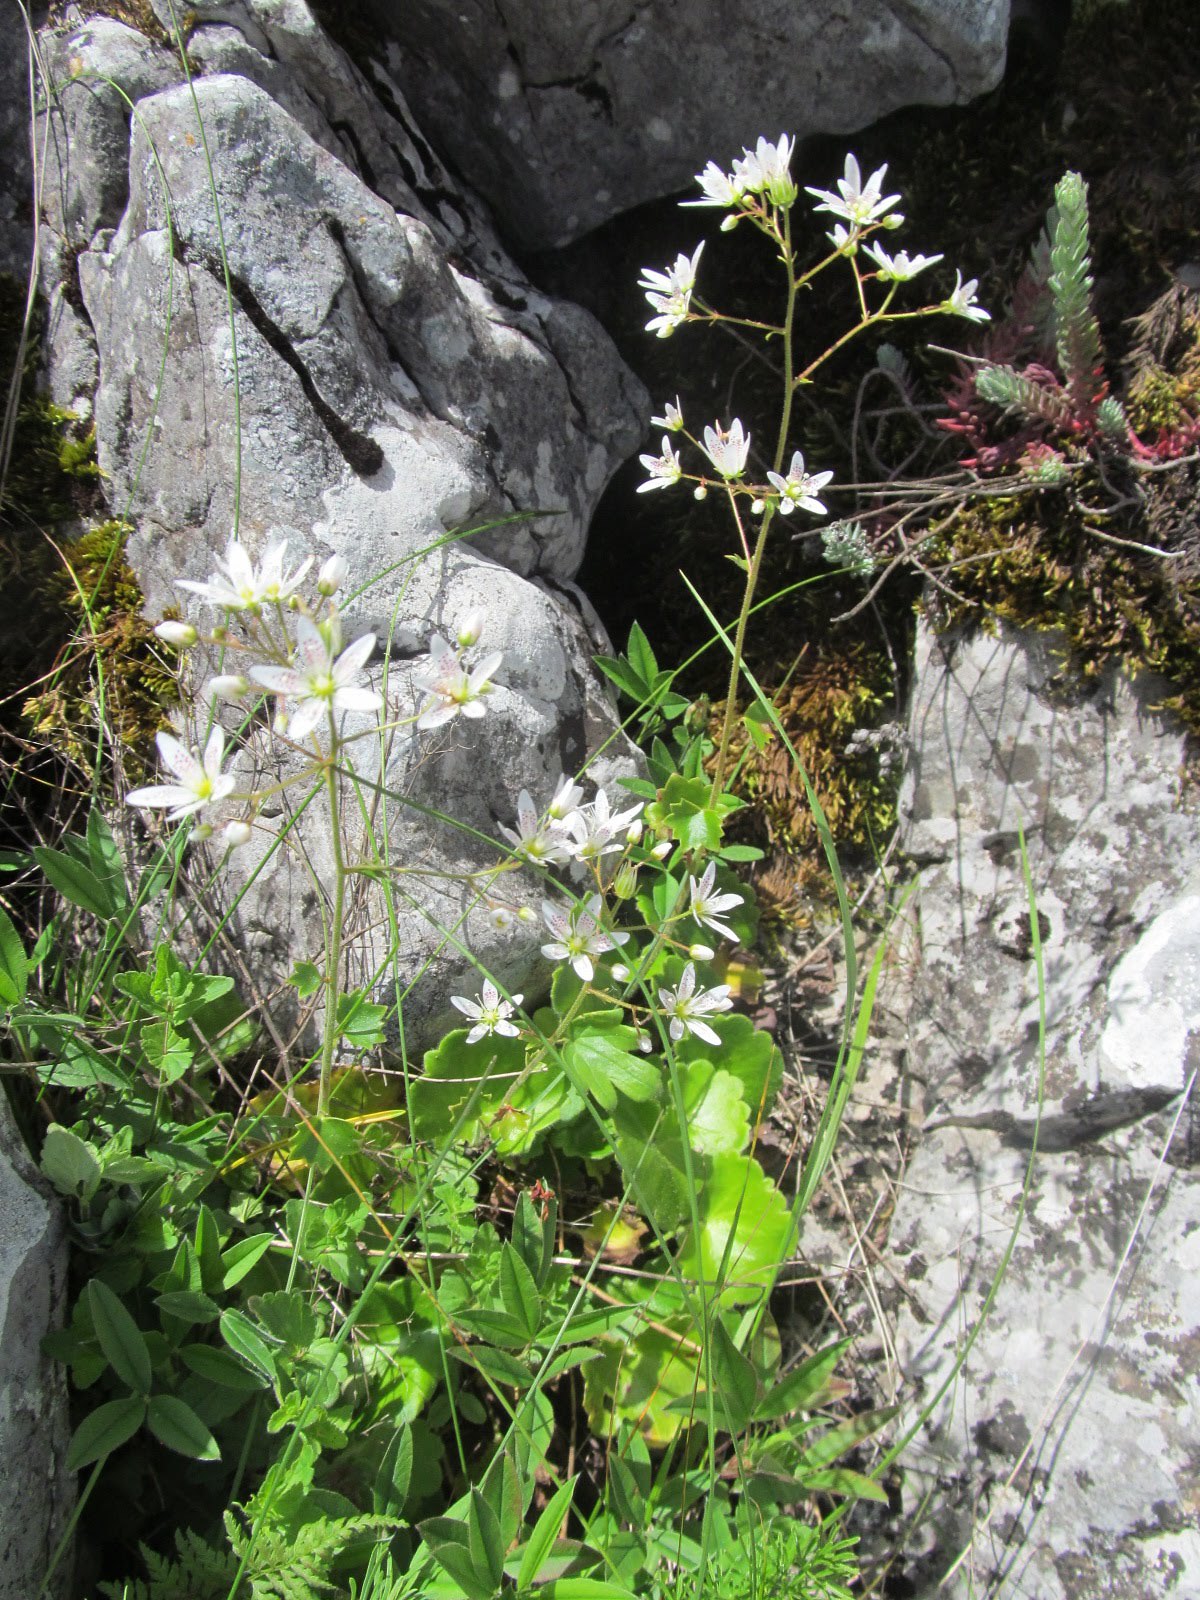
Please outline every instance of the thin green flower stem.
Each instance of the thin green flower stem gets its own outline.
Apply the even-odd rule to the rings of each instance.
[[[737,698],[747,625],[751,613],[774,511],[774,505],[768,501],[749,563],[742,601],[736,625],[734,648],[721,735],[714,764],[711,797],[714,802],[721,792],[725,777],[736,712]],[[785,212],[783,252],[788,287],[783,329],[783,402],[773,468],[776,473],[781,473],[788,439],[794,395],[799,380],[793,379],[793,340],[798,283],[794,269],[790,230],[790,214]],[[726,485],[731,508],[744,548],[747,542],[732,486]]]
[[[338,742],[334,714],[330,711],[331,753],[324,773],[328,799],[335,870],[333,892],[332,925],[327,942],[325,985],[326,994],[317,1106],[318,1117],[325,1115],[330,1089],[334,1052],[338,1034],[337,1003],[340,991],[340,970],[342,954],[345,889],[347,874],[342,848],[338,786],[338,773],[336,765]]]

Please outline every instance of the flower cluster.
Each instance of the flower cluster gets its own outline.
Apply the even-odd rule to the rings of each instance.
[[[563,778],[546,813],[540,816],[527,789],[518,794],[516,830],[499,824],[499,832],[527,862],[540,866],[597,865],[604,856],[621,850],[640,836],[642,802],[615,812],[606,792],[599,786],[591,803],[582,804],[583,790],[570,779]]]
[[[341,554],[330,555],[316,575],[316,604],[307,604],[301,591],[314,563],[310,556],[289,573],[286,540],[272,541],[257,564],[235,535],[207,581],[177,580],[179,586],[223,614],[221,621],[204,636],[190,621],[165,620],[153,630],[164,643],[181,652],[202,643],[223,654],[245,657],[244,671],[220,670],[207,681],[209,733],[201,755],[164,731],[157,736],[160,759],[175,781],[141,787],[126,794],[128,805],[165,811],[167,821],[193,820],[193,838],[211,837],[215,830],[231,849],[249,841],[261,796],[235,796],[235,779],[223,771],[227,735],[217,718],[221,705],[249,709],[266,695],[274,702],[273,731],[324,760],[341,739],[342,718],[346,712],[380,716],[384,697],[363,680],[377,643],[373,632],[344,643],[341,613],[333,599],[347,582],[348,564]],[[437,633],[430,639],[430,670],[414,679],[425,700],[409,720],[420,730],[437,728],[457,716],[480,718],[502,656],[491,652],[468,669],[462,657],[480,638],[484,619],[473,612],[458,625],[453,644]],[[222,813],[237,804],[241,814],[227,821]]]

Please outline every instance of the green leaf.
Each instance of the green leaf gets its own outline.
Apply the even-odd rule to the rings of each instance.
[[[73,1434],[67,1449],[65,1462],[68,1472],[75,1472],[112,1454],[138,1431],[146,1415],[147,1405],[145,1398],[137,1395],[129,1395],[102,1405],[85,1417]]]
[[[33,848],[32,853],[51,885],[70,903],[105,921],[112,919],[119,913],[121,906],[114,903],[111,889],[86,866],[73,856],[65,852],[41,846]]]
[[[757,1377],[752,1362],[737,1348],[723,1322],[718,1317],[712,1323],[711,1352],[717,1418],[730,1433],[737,1434],[744,1428],[753,1411],[758,1391]]]
[[[750,1114],[751,1124],[756,1126],[772,1105],[782,1081],[784,1060],[769,1033],[755,1027],[747,1016],[725,1014],[708,1019],[722,1041],[719,1050],[689,1036],[678,1045],[678,1055],[681,1061],[713,1060],[720,1070],[737,1079]]]
[[[322,984],[322,976],[318,967],[310,961],[299,961],[295,965],[288,980],[296,989],[300,998],[307,998],[316,993]]]
[[[456,1312],[454,1320],[467,1330],[495,1345],[510,1349],[525,1349],[531,1341],[532,1335],[527,1329],[524,1318],[516,1316],[506,1310],[481,1308]]]
[[[497,1586],[477,1573],[471,1554],[467,1525],[459,1520],[445,1517],[435,1517],[418,1524],[418,1531],[436,1560],[465,1593],[469,1600],[494,1600]]]
[[[686,778],[678,774],[672,774],[663,786],[660,799],[650,804],[646,810],[646,820],[653,828],[665,828],[688,850],[717,851],[721,848],[724,818],[742,804],[732,796],[720,794],[713,801],[710,783],[703,777]]]
[[[564,1519],[569,1511],[578,1474],[562,1484],[549,1501],[537,1521],[523,1550],[517,1581],[520,1589],[530,1588],[536,1581],[543,1564],[549,1556],[559,1536]]]
[[[502,1248],[499,1269],[500,1288],[506,1311],[524,1327],[529,1340],[533,1339],[541,1326],[542,1304],[533,1275],[512,1244],[505,1243]]]
[[[537,1288],[544,1286],[553,1260],[557,1219],[557,1201],[553,1198],[543,1202],[546,1212],[545,1218],[541,1217],[528,1191],[523,1191],[519,1197],[514,1215],[512,1244],[532,1274]]]
[[[467,1520],[469,1547],[473,1567],[478,1575],[490,1582],[494,1590],[499,1590],[503,1583],[504,1548],[497,1516],[477,1487],[472,1487]]]
[[[424,1074],[411,1083],[410,1108],[414,1138],[446,1142],[461,1117],[456,1140],[465,1144],[473,1143],[479,1132],[481,1118],[496,1111],[525,1067],[525,1047],[522,1040],[493,1035],[467,1046],[467,1030],[453,1029],[424,1059]]]
[[[250,1319],[242,1312],[231,1308],[221,1313],[220,1326],[222,1335],[232,1351],[251,1369],[269,1383],[274,1383],[276,1376],[275,1357],[271,1347]]]
[[[485,1344],[466,1346],[456,1345],[446,1352],[449,1356],[463,1364],[475,1368],[498,1385],[524,1390],[529,1388],[533,1381],[533,1375],[527,1367],[505,1351]]]
[[[658,1093],[661,1081],[659,1068],[636,1051],[637,1031],[619,1021],[610,1022],[598,1013],[596,1018],[577,1025],[561,1049],[565,1068],[580,1089],[589,1091],[603,1109],[612,1111],[620,1093],[635,1101],[648,1101]],[[618,1018],[621,1013],[614,1011],[610,1015]]]
[[[319,1327],[317,1315],[299,1290],[273,1292],[251,1297],[249,1305],[268,1333],[293,1352],[299,1354],[306,1352],[317,1338]]]
[[[620,658],[603,655],[598,655],[592,658],[598,669],[630,699],[640,705],[651,697],[652,690],[651,684],[642,679],[629,663]]]
[[[266,1382],[264,1375],[250,1369],[229,1352],[209,1345],[196,1343],[182,1346],[178,1353],[188,1368],[207,1383],[241,1393],[253,1393],[262,1389]]]
[[[174,1084],[192,1068],[195,1058],[195,1046],[193,1041],[178,1031],[164,1016],[143,1024],[139,1031],[139,1042],[151,1069],[156,1072],[164,1085]]]
[[[635,1600],[630,1591],[606,1580],[599,1580],[582,1577],[558,1578],[539,1589],[539,1596],[549,1600]]]
[[[515,1543],[525,1521],[525,1507],[533,1496],[533,1483],[528,1483],[524,1491],[512,1446],[507,1445],[503,1450],[496,1451],[487,1470],[480,1481],[480,1492],[495,1514],[501,1533],[501,1544],[506,1550]]]
[[[214,1461],[220,1459],[220,1449],[210,1431],[192,1409],[184,1401],[173,1395],[155,1395],[150,1399],[146,1419],[149,1429],[162,1444],[180,1454],[196,1460]]]
[[[760,861],[764,856],[764,851],[756,846],[735,843],[723,845],[719,853],[721,859],[729,863],[750,863]]]
[[[617,1136],[615,1147],[620,1166],[640,1211],[654,1222],[661,1233],[671,1233],[690,1216],[690,1194],[682,1139],[674,1119],[658,1113],[654,1107],[621,1102],[614,1114]]]
[[[5,911],[0,907],[0,1002],[10,1006],[19,1004],[26,996],[30,966],[22,941],[15,927]]]
[[[753,1303],[769,1290],[781,1264],[789,1258],[796,1232],[786,1201],[752,1158],[741,1155],[718,1155],[712,1158],[711,1172],[700,1197],[700,1230],[688,1229],[679,1253],[678,1266],[686,1276],[722,1283],[720,1302],[723,1306]]]
[[[89,862],[94,875],[103,885],[109,899],[115,910],[127,910],[129,903],[122,856],[103,812],[94,806],[88,817],[86,828],[86,843]]]
[[[185,1290],[162,1293],[156,1296],[155,1303],[163,1315],[175,1319],[188,1325],[205,1324],[216,1320],[220,1314],[220,1307],[212,1298],[200,1291]]]
[[[199,1209],[194,1239],[194,1248],[200,1265],[202,1289],[211,1293],[219,1290],[223,1287],[224,1268],[221,1256],[221,1228],[216,1216],[209,1206],[202,1204]]]
[[[264,1233],[252,1235],[239,1241],[225,1250],[221,1257],[223,1272],[220,1285],[224,1290],[229,1290],[247,1276],[269,1250],[273,1242],[273,1235]]]
[[[831,1380],[839,1360],[850,1344],[850,1339],[835,1342],[808,1358],[768,1391],[754,1408],[754,1420],[764,1422],[818,1408],[828,1398]]]
[[[379,1514],[398,1516],[403,1511],[411,1483],[414,1455],[412,1427],[405,1422],[396,1431],[380,1463],[373,1487],[373,1510]]]
[[[626,648],[626,656],[631,665],[644,682],[650,684],[657,678],[659,671],[657,660],[646,636],[640,625],[635,620],[631,625]]]
[[[839,1494],[884,1504],[889,1504],[889,1495],[878,1483],[862,1474],[847,1468],[832,1468],[821,1471],[804,1473],[802,1481],[803,1491],[811,1489]]]
[[[352,1050],[367,1050],[381,1044],[385,1037],[383,1025],[390,1009],[385,1005],[369,1002],[361,989],[339,994],[337,1005],[337,1021],[340,1035]]]
[[[70,1130],[52,1122],[47,1130],[41,1154],[41,1170],[53,1186],[62,1194],[86,1202],[94,1196],[102,1179],[101,1163],[93,1147]]]
[[[746,1148],[750,1135],[750,1115],[739,1081],[729,1072],[715,1068],[711,1061],[696,1060],[681,1069],[682,1089],[687,1118],[689,1144],[694,1151],[704,1154],[737,1153]]]
[[[97,1340],[107,1360],[121,1381],[138,1394],[147,1395],[152,1381],[151,1359],[144,1336],[131,1315],[109,1287],[99,1279],[93,1277],[87,1285],[85,1293]]]

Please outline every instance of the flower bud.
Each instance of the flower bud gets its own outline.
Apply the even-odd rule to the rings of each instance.
[[[632,822],[626,832],[626,839],[629,844],[636,844],[641,840],[644,829],[642,819],[639,817]]]
[[[715,953],[712,947],[701,943],[695,943],[690,946],[688,953],[691,958],[698,960],[709,960],[713,959]]]
[[[202,823],[195,826],[191,831],[189,835],[191,842],[200,843],[205,841],[212,837],[213,831],[212,826],[206,823]]]
[[[654,858],[661,861],[665,859],[671,852],[674,847],[673,841],[669,839],[658,842],[652,849],[651,853]]]
[[[619,869],[613,884],[613,891],[619,899],[628,900],[636,893],[637,883],[637,869],[632,863],[626,862]]]
[[[766,503],[764,499],[760,498],[754,498],[751,508],[752,514],[761,516],[765,510]]]
[[[253,835],[250,823],[244,820],[235,820],[226,824],[222,831],[224,840],[229,849],[233,850],[241,847],[248,843]]]
[[[252,684],[243,674],[223,674],[212,677],[209,684],[209,690],[215,698],[230,704],[236,704],[251,692]]]
[[[650,1036],[646,1031],[639,1030],[637,1037],[636,1046],[641,1053],[649,1054],[653,1048],[653,1044]]]
[[[456,624],[456,642],[460,648],[465,649],[477,643],[482,634],[485,620],[484,614],[480,608],[473,608]]]
[[[281,703],[276,710],[272,725],[274,733],[281,736],[286,734],[289,720],[286,706]]]
[[[702,501],[707,498],[708,490],[704,484],[701,484],[693,491],[694,497],[697,501]]]
[[[332,596],[345,585],[349,570],[347,561],[340,553],[336,553],[328,558],[322,566],[318,575],[317,584],[318,592],[324,596]]]
[[[622,983],[628,981],[630,974],[630,970],[628,966],[623,963],[617,962],[612,965],[611,974],[614,980]]]
[[[535,923],[537,920],[537,915],[531,907],[527,906],[522,906],[517,913],[517,919],[521,922],[526,924]]]
[[[222,624],[218,624],[212,629],[211,638],[212,643],[217,644],[222,644],[227,642],[229,635],[227,627]]]
[[[317,625],[320,632],[329,650],[331,657],[336,657],[341,654],[343,646],[343,632],[341,618],[339,612],[333,611],[330,616]]]
[[[198,637],[197,629],[189,623],[175,620],[168,620],[157,624],[153,630],[155,635],[169,645],[181,650],[190,648],[196,644]]]

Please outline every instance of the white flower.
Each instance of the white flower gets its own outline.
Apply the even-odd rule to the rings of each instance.
[[[847,154],[844,167],[844,176],[837,181],[838,193],[806,186],[806,191],[822,202],[814,210],[828,212],[849,222],[853,234],[883,220],[900,198],[898,194],[883,196],[882,188],[887,169],[886,163],[874,172],[864,185],[857,159],[851,154]]]
[[[224,560],[218,560],[218,571],[205,583],[176,579],[177,585],[191,590],[212,604],[237,611],[257,611],[264,601],[283,601],[299,587],[312,564],[312,557],[307,558],[291,576],[284,578],[283,567],[286,551],[286,541],[280,541],[269,546],[257,571],[240,540],[233,536],[229,542]]]
[[[347,579],[349,571],[348,563],[341,554],[335,553],[328,558],[320,569],[317,580],[317,589],[320,594],[327,597],[334,595],[343,587]]]
[[[767,472],[768,480],[780,495],[779,511],[783,515],[790,515],[797,507],[821,515],[827,514],[825,505],[815,496],[834,476],[831,471],[811,475],[805,471],[803,454],[797,449],[793,455],[789,471],[786,478],[772,471]]]
[[[356,683],[375,645],[375,636],[372,632],[357,639],[334,660],[330,642],[307,616],[299,615],[296,625],[296,642],[293,667],[257,666],[251,669],[251,678],[262,687],[294,704],[288,707],[288,731],[293,739],[303,739],[331,713],[350,711],[378,711],[383,703],[379,694]]]
[[[521,790],[517,803],[517,830],[498,824],[499,833],[513,845],[517,853],[536,864],[561,865],[572,859],[573,850],[561,831],[561,825],[556,828],[553,823],[543,826],[528,790]]]
[[[714,893],[716,863],[710,862],[699,880],[689,875],[688,885],[690,899],[689,912],[695,921],[733,942],[738,943],[738,934],[718,919],[735,906],[744,903],[744,897],[736,893]]]
[[[221,772],[225,737],[223,728],[218,724],[211,729],[202,759],[164,731],[155,736],[162,763],[181,781],[173,785],[154,785],[137,789],[127,794],[125,804],[152,809],[168,808],[167,821],[175,821],[198,813],[206,807],[224,799],[234,789],[235,779]]]
[[[596,861],[604,855],[623,848],[625,840],[621,837],[643,810],[643,801],[623,811],[614,813],[604,789],[599,788],[592,803],[579,808],[566,818],[564,825],[574,839],[573,855],[581,862]]]
[[[492,929],[498,932],[509,933],[515,925],[516,917],[509,907],[496,906],[489,909],[487,913],[487,920]]]
[[[473,608],[457,622],[455,632],[456,642],[459,648],[466,649],[477,643],[483,632],[485,617],[481,608]]]
[[[776,145],[763,136],[759,138],[754,151],[744,150],[743,157],[734,163],[734,179],[749,193],[766,193],[769,200],[775,205],[789,205],[796,199],[797,191],[790,175],[789,166],[794,148],[794,140],[782,135]]]
[[[713,161],[709,161],[702,173],[696,175],[696,180],[704,194],[704,198],[680,202],[687,206],[714,206],[720,208],[728,208],[739,203],[745,192],[735,164],[734,174],[728,175]]]
[[[542,946],[542,954],[548,959],[569,961],[577,975],[586,983],[594,977],[594,958],[628,941],[630,935],[626,932],[602,930],[598,921],[601,902],[599,894],[595,894],[583,905],[575,905],[568,911],[549,902],[543,902],[542,911],[547,928],[555,936],[554,941]]]
[[[428,695],[415,724],[421,731],[438,727],[460,715],[474,720],[485,715],[483,698],[494,688],[490,680],[501,664],[504,656],[499,652],[489,653],[469,671],[464,666],[459,652],[437,634],[430,639],[431,673],[414,678],[416,685],[425,690]]]
[[[919,254],[910,257],[907,251],[899,251],[892,257],[876,242],[865,247],[865,253],[875,261],[881,278],[896,283],[907,282],[929,267],[944,259],[942,254],[927,256]]]
[[[642,454],[639,459],[650,475],[649,479],[637,486],[637,492],[647,492],[672,486],[682,478],[682,469],[678,453],[672,448],[669,438],[664,435],[662,439],[663,452],[660,458],[647,454]]]
[[[744,471],[750,443],[750,435],[745,433],[740,419],[734,418],[728,430],[723,430],[718,423],[714,426],[706,426],[704,432],[704,449],[718,472],[726,479],[736,478]]]
[[[485,980],[478,1002],[458,996],[450,996],[451,1003],[475,1024],[467,1034],[466,1043],[471,1045],[487,1035],[494,1034],[517,1038],[520,1029],[509,1020],[523,1000],[522,994],[514,994],[511,1002],[502,998],[498,990],[490,980]]]
[[[547,817],[554,821],[563,821],[577,808],[583,796],[583,789],[570,778],[564,775],[559,781],[555,794],[547,810]]]
[[[664,428],[669,432],[683,431],[684,421],[678,395],[673,402],[667,402],[664,407],[664,412],[662,416],[652,416],[650,420],[652,425]]]
[[[990,313],[976,303],[975,296],[978,280],[974,279],[962,282],[961,271],[956,269],[956,287],[938,309],[974,322],[981,323],[990,320]]]
[[[209,691],[217,699],[230,704],[237,704],[251,691],[252,685],[248,678],[240,674],[222,674],[213,677],[209,682]]]
[[[669,1019],[669,1031],[672,1039],[679,1042],[687,1032],[713,1045],[721,1045],[720,1037],[704,1019],[710,1014],[731,1009],[730,986],[720,985],[708,990],[695,991],[696,975],[694,966],[690,961],[684,970],[677,988],[673,991],[662,987],[659,991],[659,1001]]]
[[[659,313],[646,324],[647,331],[655,331],[660,338],[667,337],[687,319],[699,261],[704,245],[703,240],[690,258],[681,252],[677,257],[675,263],[664,272],[646,268],[638,282],[653,310]]]
[[[155,635],[169,645],[181,650],[195,645],[198,638],[197,630],[192,624],[180,621],[168,620],[157,624],[153,630]]]

